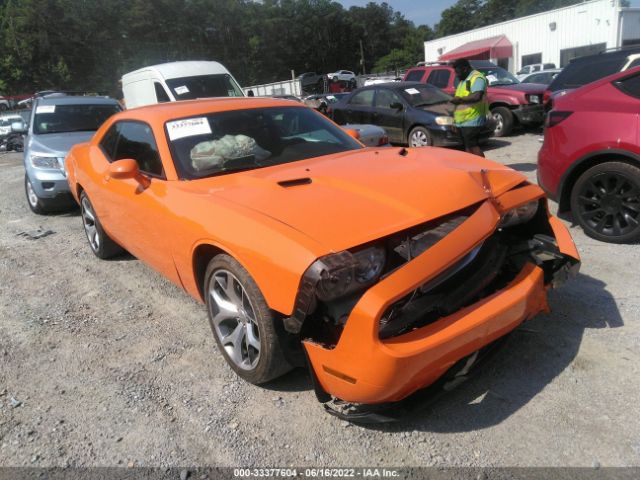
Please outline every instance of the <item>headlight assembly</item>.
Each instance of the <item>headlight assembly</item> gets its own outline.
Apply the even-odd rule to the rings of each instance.
[[[539,95],[527,95],[527,96],[529,103],[533,104],[537,104],[541,103],[541,100]]]
[[[444,126],[453,125],[453,117],[449,116],[439,116],[435,118],[435,121],[438,126],[439,125]]]
[[[323,301],[330,301],[369,286],[379,278],[383,270],[386,258],[385,250],[380,247],[370,247],[355,252],[345,251],[325,256],[315,262],[308,271],[314,273],[317,279],[316,288],[316,296]]]
[[[36,168],[46,169],[50,169],[63,170],[63,164],[58,157],[49,156],[31,155],[30,158],[31,165]]]
[[[526,223],[534,217],[539,207],[539,200],[535,200],[519,206],[503,214],[501,220],[499,227],[502,228],[508,227],[519,224]]]

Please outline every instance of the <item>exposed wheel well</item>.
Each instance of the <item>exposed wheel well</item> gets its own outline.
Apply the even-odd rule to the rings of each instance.
[[[615,161],[621,162],[640,167],[640,161],[632,157],[617,153],[602,153],[579,162],[568,175],[562,183],[559,199],[559,210],[561,212],[570,210],[570,204],[571,192],[578,178],[587,170],[598,164]]]
[[[497,107],[504,107],[510,109],[512,109],[513,106],[509,104],[501,102],[497,102],[489,105],[489,108],[490,110]]]
[[[199,293],[203,301],[205,300],[204,287],[205,275],[207,267],[212,258],[219,254],[226,252],[219,248],[209,244],[204,244],[198,246],[194,252],[193,259],[193,271]]]

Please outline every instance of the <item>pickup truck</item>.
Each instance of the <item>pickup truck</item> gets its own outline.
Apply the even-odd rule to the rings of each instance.
[[[533,126],[542,125],[544,119],[543,96],[546,85],[530,83],[526,84],[520,83],[518,79],[504,69],[487,60],[470,60],[472,68],[482,72],[488,80],[487,97],[489,103],[491,114],[495,122],[494,136],[500,137],[509,135],[517,124]],[[407,69],[403,81],[418,81],[433,85],[454,96],[458,81],[451,62],[435,62]]]

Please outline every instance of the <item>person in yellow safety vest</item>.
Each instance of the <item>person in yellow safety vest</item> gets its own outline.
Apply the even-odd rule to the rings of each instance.
[[[459,59],[454,62],[453,67],[459,80],[455,95],[450,102],[455,105],[454,116],[454,123],[458,128],[466,151],[484,157],[479,145],[479,137],[486,128],[487,116],[489,109],[487,99],[487,81],[484,75],[480,72],[472,69],[468,59]]]

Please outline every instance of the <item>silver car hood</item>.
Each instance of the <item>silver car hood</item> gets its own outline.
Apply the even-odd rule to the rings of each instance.
[[[96,131],[81,131],[79,132],[71,132],[31,135],[29,136],[27,146],[31,152],[35,152],[49,154],[53,156],[64,157],[71,148],[76,144],[89,141],[93,136]]]

